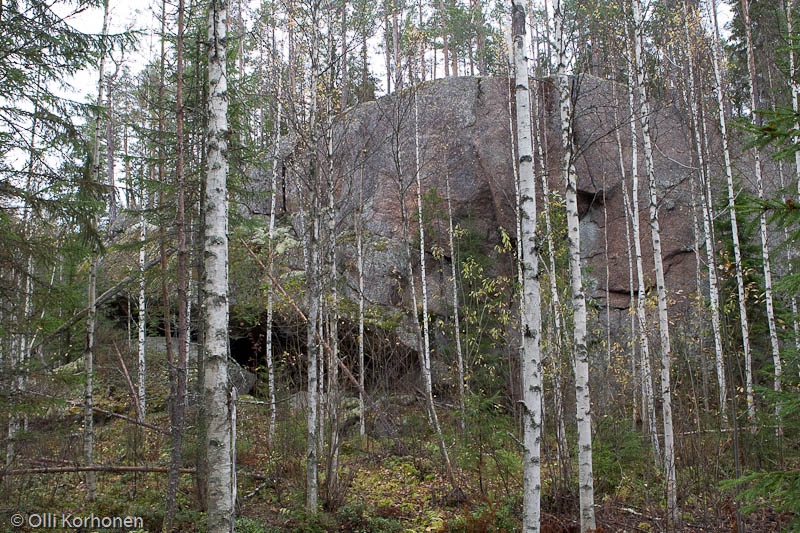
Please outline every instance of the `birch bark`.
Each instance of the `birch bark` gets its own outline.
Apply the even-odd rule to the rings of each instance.
[[[792,107],[793,111],[796,117],[800,111],[800,85],[796,80],[797,69],[794,46],[788,47],[789,71],[788,82],[790,86]],[[800,353],[800,322],[798,319],[798,304],[797,297],[793,294],[791,298],[792,319],[795,346],[796,350]],[[794,32],[793,11],[792,5],[794,0],[786,0],[787,33],[790,40],[795,38]],[[795,176],[797,191],[796,197],[800,200],[800,150],[795,150]],[[796,146],[800,141],[800,137],[793,136],[792,141]],[[800,131],[800,122],[795,121],[794,126],[795,131]],[[790,256],[796,255],[792,248],[789,252]],[[791,269],[791,260],[789,263]]]
[[[228,169],[228,103],[226,57],[227,41],[227,0],[210,0],[208,20],[208,108],[207,161],[205,191],[204,301],[205,307],[205,371],[204,380],[207,420],[205,445],[208,465],[207,484],[207,530],[212,533],[232,532],[234,527],[234,499],[233,431],[231,419],[232,397],[227,365],[229,350],[228,327],[228,205],[227,177]]]
[[[741,249],[739,236],[733,179],[733,171],[730,154],[727,133],[727,121],[725,113],[725,96],[721,66],[722,59],[721,44],[717,12],[717,0],[710,0],[709,8],[711,15],[714,34],[714,42],[712,48],[712,61],[715,79],[715,90],[721,139],[725,166],[728,200],[728,209],[730,217],[739,309],[740,324],[745,362],[745,380],[746,398],[749,418],[755,418],[753,386],[752,361],[749,327],[746,308],[747,294],[744,284],[744,280]],[[726,408],[720,405],[720,410],[723,420],[727,424]]]
[[[721,329],[719,289],[717,274],[716,255],[711,226],[712,219],[710,209],[713,204],[710,183],[704,156],[703,146],[701,140],[701,129],[699,125],[700,116],[698,111],[692,41],[689,30],[690,16],[686,2],[684,2],[684,33],[686,40],[689,77],[688,75],[690,111],[702,191],[700,195],[702,209],[703,229],[706,255],[709,291],[710,309],[715,351],[715,361],[719,390],[719,403],[721,407],[725,405],[727,390]]]
[[[433,398],[431,370],[431,358],[429,324],[425,242],[424,220],[423,215],[421,167],[419,125],[418,87],[415,87],[413,96],[414,114],[415,172],[417,199],[417,210],[419,226],[419,245],[422,307],[423,376],[428,405],[429,415],[436,433],[439,446],[450,482],[455,486],[455,480],[451,462],[441,429]]]
[[[587,314],[581,267],[580,246],[580,232],[577,199],[577,183],[573,163],[574,147],[573,143],[571,89],[567,71],[567,40],[564,27],[563,2],[560,0],[554,3],[553,19],[558,58],[557,77],[561,126],[562,174],[566,187],[565,199],[566,205],[569,261],[573,315],[573,341],[576,397],[576,416],[578,428],[578,457],[580,513],[581,531],[595,529],[591,421],[591,405],[589,385],[589,366],[586,340],[587,330]]]
[[[777,392],[781,391],[782,367],[774,308],[772,274],[770,260],[770,253],[766,215],[765,211],[761,210],[759,218],[759,225],[762,248],[762,260],[765,289],[764,295],[766,307],[770,345],[774,368],[773,383],[773,389]],[[749,80],[749,89],[751,120],[756,122],[756,111],[758,107],[758,91],[754,50],[752,38],[752,28],[749,10],[750,6],[750,0],[741,0],[741,5],[744,22],[746,42]],[[758,147],[754,147],[752,151],[758,198],[763,200],[765,196],[763,180],[762,166]],[[754,405],[749,405],[748,411],[751,423],[755,421]],[[776,404],[776,417],[780,411],[780,404]],[[780,422],[778,423],[777,432],[781,432]]]
[[[524,296],[522,373],[524,410],[523,415],[523,531],[540,532],[541,522],[541,463],[542,405],[541,321],[539,271],[539,245],[536,232],[537,213],[536,198],[536,184],[533,165],[533,155],[527,49],[528,50],[525,7],[520,0],[512,0],[512,41],[515,72],[515,89],[517,132],[517,162],[520,184],[521,235],[523,242],[523,290]]]
[[[657,301],[661,350],[661,381],[662,417],[664,432],[664,452],[663,461],[666,480],[667,502],[667,511],[671,526],[676,528],[678,519],[677,494],[671,396],[671,347],[669,329],[668,306],[661,245],[661,235],[658,214],[658,201],[651,135],[649,121],[650,114],[649,103],[646,87],[646,74],[643,55],[644,31],[644,23],[639,0],[632,0],[634,31],[634,47],[637,76],[637,91],[639,95],[639,118],[642,134],[646,173],[648,178],[650,223],[656,279]]]

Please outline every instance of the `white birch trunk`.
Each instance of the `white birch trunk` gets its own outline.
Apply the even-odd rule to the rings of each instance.
[[[318,462],[322,445],[322,424],[324,418],[321,414],[321,391],[324,381],[324,358],[321,341],[321,297],[320,264],[320,183],[316,158],[319,67],[319,35],[317,29],[319,23],[316,3],[310,13],[312,26],[311,39],[310,100],[308,107],[308,130],[312,138],[310,143],[311,149],[309,176],[308,219],[303,224],[306,276],[306,304],[308,308],[308,320],[306,328],[307,344],[307,386],[308,396],[306,466],[306,512],[313,517],[318,511],[319,482],[318,475]]]
[[[582,532],[595,528],[592,450],[591,409],[588,352],[586,343],[587,327],[587,313],[581,268],[579,215],[578,215],[576,174],[573,166],[572,111],[570,83],[567,73],[567,41],[564,29],[565,22],[563,18],[562,1],[557,1],[554,6],[554,27],[558,48],[558,69],[557,73],[561,127],[562,173],[566,188],[565,192],[573,320],[573,340],[576,398],[576,416],[578,428],[578,453],[580,520]]]
[[[639,213],[639,184],[638,151],[635,98],[632,85],[634,80],[633,67],[629,63],[628,72],[630,82],[628,95],[629,99],[631,139],[632,152],[631,163],[631,176],[632,186],[629,217],[631,221],[632,227],[637,279],[637,296],[636,313],[638,321],[640,347],[642,383],[643,409],[647,413],[648,431],[654,452],[657,457],[661,455],[657,432],[652,370],[647,327],[646,307],[646,287],[643,270],[643,258],[641,244]]]
[[[433,424],[433,428],[436,433],[439,446],[451,484],[456,483],[448,451],[442,433],[440,424],[434,403],[432,388],[430,340],[428,308],[427,280],[425,254],[425,237],[422,198],[421,166],[420,151],[419,124],[418,87],[415,87],[413,95],[414,103],[415,178],[416,182],[419,244],[421,287],[422,313],[423,369],[423,377],[428,404],[429,414]]]
[[[207,487],[207,530],[212,533],[232,532],[234,527],[233,488],[234,473],[231,410],[231,389],[228,374],[229,341],[228,336],[228,199],[227,183],[228,163],[228,104],[226,58],[227,0],[210,0],[208,25],[208,72],[209,80],[206,183],[205,188],[205,221],[204,266],[206,275],[204,284],[205,322],[205,365],[204,390],[206,402],[207,424],[205,443],[208,468]]]
[[[779,392],[781,389],[782,367],[773,300],[773,288],[767,223],[765,210],[761,210],[759,218],[759,225],[762,248],[762,259],[765,289],[764,293],[767,315],[770,344],[774,367],[773,386],[774,391]],[[755,123],[757,106],[757,95],[755,55],[753,46],[751,22],[749,12],[750,0],[741,0],[742,11],[744,22],[747,51],[750,92],[750,110],[752,114],[751,120]],[[752,151],[758,198],[763,200],[765,196],[763,183],[762,168],[759,149],[755,146]],[[751,423],[755,422],[754,411],[754,406],[750,406],[749,414]],[[780,412],[779,402],[776,406],[776,417]],[[776,431],[780,434],[781,430],[779,421]]]
[[[458,387],[461,431],[465,431],[465,399],[466,395],[465,386],[465,372],[460,327],[460,318],[458,294],[458,284],[456,258],[456,253],[454,243],[454,235],[453,216],[449,176],[449,172],[445,168],[445,181],[447,201],[448,219],[448,234],[451,262],[452,298],[454,327],[454,335],[456,346],[456,354],[458,381]]]
[[[522,362],[524,358],[524,331],[521,326],[524,319],[524,298],[523,251],[522,222],[521,199],[517,151],[514,118],[514,94],[515,88],[509,78],[507,104],[510,152],[512,157],[512,175],[514,183],[515,199],[514,205],[515,209],[516,255],[516,267],[517,283],[519,288],[518,307],[520,324],[519,333],[518,359],[520,366],[520,372],[519,376],[520,382],[519,391],[523,394],[521,382],[523,378],[522,371]],[[514,64],[513,45],[509,50],[509,72],[513,73]],[[524,412],[520,416],[516,408],[513,413],[520,423],[524,422]],[[514,373],[510,373],[511,391],[516,391],[514,384]],[[514,400],[515,407],[524,407],[524,403],[520,404],[518,400]]]
[[[269,271],[270,279],[274,278],[274,246],[277,199],[277,180],[279,157],[279,150],[281,138],[282,104],[282,69],[277,68],[278,73],[277,112],[275,123],[274,147],[270,185],[271,194],[269,223],[268,228],[269,252]],[[274,311],[274,291],[273,284],[270,280],[267,291],[267,311],[265,339],[266,361],[268,376],[269,402],[269,417],[268,440],[271,444],[274,438],[276,424],[277,408],[272,338],[272,327]]]
[[[359,194],[359,207],[356,224],[357,252],[358,285],[359,297],[358,342],[359,378],[359,432],[362,437],[366,435],[365,416],[365,358],[364,345],[365,323],[364,309],[365,305],[364,292],[364,270],[363,247],[363,179],[364,169],[363,166],[358,170],[360,171]]]
[[[789,67],[789,72],[788,81],[791,92],[792,109],[796,117],[800,111],[800,85],[796,80],[797,71],[796,66],[796,60],[793,46],[788,47]],[[797,297],[793,294],[791,298],[792,319],[795,347],[798,352],[800,352],[800,322],[798,319],[798,304]],[[790,39],[794,38],[793,26],[794,28],[792,5],[794,0],[786,0],[787,33]],[[800,202],[800,150],[795,150],[795,178],[797,190],[797,198]],[[800,141],[800,137],[796,136],[792,136],[792,141],[796,146]],[[800,131],[800,123],[796,120],[794,124],[795,131]],[[790,259],[797,255],[792,247],[789,251]],[[791,259],[788,263],[791,269]]]
[[[562,368],[561,368],[564,333],[560,296],[557,285],[557,272],[551,215],[551,195],[548,182],[547,159],[545,148],[547,144],[547,130],[540,125],[539,89],[541,81],[534,81],[537,90],[534,95],[532,112],[533,116],[535,145],[538,158],[538,168],[544,200],[543,210],[545,225],[546,243],[548,251],[549,284],[553,330],[550,335],[551,350],[552,354],[549,359],[553,372],[554,417],[556,422],[556,434],[558,455],[564,479],[567,479],[570,458],[567,437],[565,418],[563,411],[563,398],[561,384]],[[534,64],[538,64],[539,60],[538,44],[532,46]],[[544,425],[544,403],[542,409],[542,422]]]
[[[668,519],[673,528],[677,527],[678,516],[673,424],[671,398],[671,347],[669,331],[668,306],[662,255],[655,171],[649,123],[650,111],[646,89],[645,68],[642,48],[644,40],[640,0],[632,0],[635,30],[634,46],[637,75],[637,87],[639,95],[639,116],[642,134],[650,202],[649,209],[657,293],[657,303],[661,349],[661,378],[662,418],[664,430],[664,455],[663,460],[666,482]]]
[[[721,329],[719,288],[717,273],[716,254],[713,240],[711,207],[713,200],[709,177],[707,171],[701,137],[700,120],[696,97],[695,74],[691,36],[689,30],[690,17],[686,2],[684,2],[684,31],[686,40],[689,75],[688,79],[690,110],[700,178],[701,189],[700,198],[702,209],[703,228],[706,256],[712,329],[715,351],[715,363],[719,392],[719,404],[721,409],[725,407],[726,401],[727,389]]]
[[[143,421],[146,415],[146,281],[145,277],[146,251],[145,243],[146,239],[146,221],[144,216],[145,202],[145,196],[142,191],[141,197],[140,216],[140,238],[139,261],[140,276],[139,283],[138,308],[138,411],[139,420]]]
[[[512,41],[515,72],[515,88],[518,160],[513,163],[518,166],[520,182],[521,235],[523,242],[523,276],[524,312],[522,324],[523,336],[522,376],[523,400],[523,531],[538,532],[541,526],[541,460],[542,412],[541,310],[539,276],[539,245],[536,233],[537,214],[536,197],[536,182],[534,173],[529,84],[526,33],[526,12],[521,0],[512,0]]]
[[[617,144],[623,199],[623,204],[626,218],[625,227],[626,247],[628,263],[629,284],[630,352],[631,375],[635,384],[637,377],[636,355],[635,342],[637,316],[634,310],[635,300],[634,277],[634,265],[632,249],[631,228],[632,213],[628,189],[622,142],[620,133],[621,126],[614,129]],[[634,386],[632,402],[632,418],[635,427],[637,419],[637,400],[636,389]],[[617,123],[618,100],[615,92],[615,104],[614,109],[615,123]]]
[[[717,0],[710,0],[710,9],[714,34],[714,42],[712,48],[712,61],[715,78],[715,93],[717,101],[721,140],[724,158],[728,198],[728,208],[730,216],[739,309],[743,349],[745,361],[745,387],[749,418],[755,418],[753,386],[751,346],[749,335],[749,325],[746,309],[747,294],[744,284],[744,278],[735,203],[735,195],[733,183],[733,172],[727,136],[727,120],[725,115],[723,79],[721,68],[722,56],[717,13]],[[723,421],[727,422],[725,406],[720,406]]]
[[[326,481],[328,498],[338,492],[339,428],[338,351],[338,275],[336,263],[336,248],[337,244],[335,220],[336,216],[333,150],[333,129],[332,106],[329,99],[327,104],[329,115],[326,144],[326,156],[328,163],[327,188],[328,199],[327,214],[328,249],[327,253],[330,302],[328,321],[328,330],[330,351],[328,362],[328,385],[327,408],[330,424],[330,439]]]

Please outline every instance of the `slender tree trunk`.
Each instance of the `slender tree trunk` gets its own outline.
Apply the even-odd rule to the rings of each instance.
[[[341,21],[341,36],[342,40],[341,47],[341,89],[341,95],[340,110],[342,111],[347,108],[348,104],[349,96],[348,55],[347,22],[347,16],[348,2],[342,2],[340,7]]]
[[[356,223],[358,283],[359,299],[358,350],[359,372],[359,430],[362,437],[366,435],[365,418],[365,400],[364,396],[365,388],[365,375],[366,371],[365,364],[364,339],[365,327],[364,302],[364,269],[363,246],[363,179],[364,169],[362,164],[359,170],[360,175],[359,190],[359,206]]]
[[[637,275],[637,314],[640,337],[640,346],[642,382],[643,410],[647,411],[648,431],[654,452],[658,458],[661,454],[657,431],[651,359],[650,355],[646,311],[646,296],[647,290],[643,270],[643,257],[641,247],[639,212],[639,185],[638,152],[635,99],[633,85],[634,81],[633,67],[629,63],[628,72],[630,82],[629,93],[630,125],[632,149],[631,166],[631,173],[632,187],[630,204],[632,211],[629,215],[632,226]]]
[[[391,94],[392,84],[392,80],[391,43],[392,39],[389,8],[390,10],[390,0],[385,0],[384,7],[383,21],[384,31],[384,55],[386,74],[386,87],[387,85],[386,95]]]
[[[456,252],[454,242],[454,234],[453,215],[449,174],[448,169],[445,169],[445,183],[447,200],[448,218],[448,238],[451,261],[452,296],[453,314],[453,321],[458,379],[458,388],[461,430],[464,431],[466,426],[465,415],[465,399],[466,395],[465,386],[465,374],[463,352],[461,338],[460,314],[459,309],[457,268]]]
[[[550,302],[552,321],[549,344],[551,348],[550,364],[553,374],[554,418],[556,422],[557,451],[563,481],[568,479],[570,468],[570,454],[563,408],[563,395],[561,385],[562,371],[561,367],[564,343],[564,330],[562,316],[562,307],[557,283],[558,275],[555,254],[556,245],[553,236],[553,229],[551,215],[551,194],[548,181],[547,156],[547,130],[541,127],[539,95],[541,91],[542,81],[538,79],[534,82],[536,89],[533,100],[533,117],[536,149],[538,158],[538,167],[544,202],[543,209],[548,257],[547,267],[550,271],[549,280]],[[538,41],[532,47],[534,64],[539,65],[539,49]]]
[[[520,184],[521,235],[523,242],[523,289],[524,297],[522,378],[524,411],[523,416],[523,531],[540,532],[541,520],[541,463],[542,407],[541,312],[539,273],[539,245],[536,233],[537,214],[536,197],[536,183],[533,164],[533,150],[531,134],[531,120],[526,31],[526,12],[521,0],[512,0],[512,42],[515,71],[517,135],[518,165]]]
[[[277,179],[279,159],[279,148],[281,143],[282,99],[282,70],[276,59],[275,66],[278,73],[277,112],[275,122],[274,147],[270,187],[271,191],[269,223],[268,229],[269,251],[269,275],[274,277],[274,247],[277,200]],[[276,391],[272,337],[273,331],[274,303],[274,292],[273,283],[269,282],[267,292],[267,318],[265,338],[270,410],[270,419],[268,433],[269,443],[273,442],[276,426],[277,408]]]
[[[661,383],[662,415],[664,431],[664,468],[666,480],[667,502],[667,511],[670,525],[674,528],[678,528],[677,489],[675,467],[674,436],[671,397],[671,347],[669,331],[668,306],[661,245],[661,235],[658,214],[658,202],[655,171],[649,123],[650,111],[646,89],[645,68],[642,48],[644,40],[640,0],[632,0],[634,20],[634,47],[637,76],[637,86],[639,97],[639,116],[642,134],[650,202],[649,207],[651,234],[656,278],[657,302],[661,348]]]
[[[558,1],[554,7],[554,23],[558,49],[558,70],[557,74],[561,125],[562,163],[562,173],[566,186],[566,206],[572,306],[573,310],[573,341],[576,397],[576,413],[578,428],[579,492],[581,532],[595,528],[592,451],[591,408],[589,385],[589,366],[586,340],[587,330],[587,314],[581,267],[579,218],[578,214],[576,177],[573,165],[572,111],[570,83],[567,73],[567,43],[564,27],[562,2]]]
[[[166,500],[166,508],[163,528],[166,533],[172,531],[177,502],[177,495],[185,419],[187,348],[189,337],[187,317],[187,252],[185,222],[184,130],[183,87],[184,59],[184,0],[178,0],[177,12],[178,22],[176,48],[176,162],[177,202],[176,225],[178,242],[177,259],[178,353],[174,376],[174,381],[171,385],[172,392],[171,415],[171,451]]]
[[[146,254],[146,220],[144,215],[146,204],[146,198],[143,186],[140,195],[140,215],[139,219],[140,227],[139,267],[140,271],[138,305],[138,407],[139,420],[143,422],[146,415],[146,337],[147,330],[146,317],[146,280],[145,276]]]
[[[793,46],[788,46],[789,70],[788,81],[791,92],[792,109],[796,118],[800,112],[800,83],[796,80],[797,73],[796,60]],[[796,350],[800,353],[800,324],[798,306],[798,301],[796,295],[792,294],[791,301],[792,317],[793,315],[792,323],[794,335],[794,341]],[[794,0],[785,0],[786,7],[787,33],[790,40],[795,39],[792,5]],[[800,202],[800,150],[795,150],[794,154],[795,158],[795,177],[797,194],[797,198]],[[792,137],[793,144],[797,145],[800,141],[800,137],[796,135]],[[792,260],[797,255],[792,247],[788,252]],[[796,120],[794,124],[795,131],[800,131],[800,123]],[[791,267],[791,259],[788,263]]]
[[[754,421],[755,414],[752,367],[752,360],[748,318],[746,309],[747,293],[744,283],[744,279],[742,259],[735,202],[735,195],[733,181],[733,172],[727,134],[727,121],[725,113],[725,97],[721,65],[722,59],[721,44],[717,14],[717,0],[710,0],[710,9],[714,31],[714,42],[712,48],[712,61],[715,78],[715,92],[717,100],[721,139],[725,165],[728,199],[728,208],[730,216],[739,308],[740,322],[745,363],[745,382],[746,398],[748,409],[748,418]],[[727,424],[727,417],[725,409],[720,408],[724,423]]]
[[[318,511],[318,462],[320,454],[323,418],[320,414],[321,390],[324,381],[321,376],[324,371],[324,361],[321,342],[322,337],[319,330],[321,321],[320,240],[321,223],[320,202],[320,185],[316,157],[319,71],[319,59],[318,12],[315,5],[311,12],[312,37],[311,50],[312,50],[310,80],[311,92],[310,113],[308,129],[311,140],[309,144],[311,151],[309,175],[310,196],[307,201],[309,219],[304,230],[306,271],[306,303],[308,307],[308,319],[306,331],[307,341],[307,383],[308,397],[306,474],[306,512],[310,515],[315,515]]]
[[[319,344],[317,340],[318,331],[320,292],[318,277],[318,267],[319,223],[316,211],[316,194],[312,194],[310,218],[311,222],[306,239],[308,252],[307,284],[306,295],[308,308],[307,339],[307,388],[309,395],[307,421],[306,492],[306,511],[311,514],[316,514],[318,505],[318,419],[319,415],[318,410],[319,387],[318,364]]]
[[[782,367],[773,300],[773,287],[767,222],[765,210],[761,210],[759,218],[759,224],[762,249],[762,259],[765,289],[764,295],[766,307],[769,336],[774,368],[773,387],[775,392],[781,392]],[[751,0],[741,0],[741,5],[744,22],[746,42],[750,92],[750,101],[751,119],[755,124],[758,105],[758,92],[754,49],[752,39],[752,28],[749,10]],[[755,146],[752,150],[758,198],[763,200],[765,196],[763,183],[762,168],[759,149]],[[776,416],[780,415],[780,403],[776,403]],[[755,422],[754,411],[749,418],[751,423]],[[782,433],[780,421],[776,433]]]
[[[232,390],[228,375],[229,340],[228,335],[228,209],[227,187],[228,159],[228,100],[226,66],[227,34],[227,0],[211,0],[208,21],[208,65],[209,87],[208,102],[207,165],[205,189],[205,236],[204,259],[205,277],[204,290],[206,343],[205,348],[205,374],[204,378],[207,419],[207,425],[205,445],[208,465],[207,488],[207,530],[211,533],[233,532],[234,526],[234,455],[231,413]]]
[[[397,5],[393,3],[392,22],[392,38],[394,66],[395,90],[402,90],[404,85],[403,80],[403,75],[400,52],[400,9]]]
[[[441,29],[443,40],[443,49],[444,77],[450,77],[450,56],[449,43],[447,29],[447,24],[449,19],[444,0],[439,0],[439,8],[441,24]]]
[[[338,299],[338,280],[336,248],[337,244],[336,229],[336,216],[334,166],[333,125],[333,106],[329,98],[327,105],[328,116],[326,138],[327,180],[327,195],[328,203],[326,211],[327,219],[327,250],[326,254],[329,302],[328,319],[328,331],[330,351],[328,355],[328,385],[327,408],[328,412],[330,437],[326,481],[326,489],[329,500],[338,494],[339,488],[338,466],[339,462],[339,425],[338,348],[338,324],[339,320]]]
[[[420,264],[423,334],[422,338],[423,376],[428,405],[429,415],[436,433],[439,446],[445,465],[447,474],[451,484],[455,487],[455,478],[447,448],[444,439],[433,399],[431,371],[431,357],[429,327],[427,279],[425,255],[425,238],[422,197],[421,163],[420,152],[418,88],[415,86],[413,95],[414,105],[415,176],[417,193],[417,209],[419,228],[419,246]]]
[[[169,375],[170,383],[174,382],[174,359],[172,349],[171,314],[170,297],[168,286],[168,268],[166,244],[166,234],[163,209],[166,203],[164,191],[166,187],[165,164],[165,117],[164,110],[166,106],[165,98],[166,92],[165,80],[166,76],[166,27],[167,9],[166,0],[162,0],[161,18],[161,45],[159,69],[159,80],[157,109],[158,121],[158,181],[160,186],[158,193],[158,207],[161,212],[159,216],[159,246],[161,269],[161,291],[166,358],[169,366]]]
[[[627,252],[629,283],[630,353],[631,375],[635,384],[640,377],[637,372],[635,343],[637,314],[634,310],[636,295],[634,287],[634,264],[631,237],[631,223],[633,216],[627,183],[626,169],[623,152],[623,145],[620,131],[623,124],[615,129],[615,137],[617,145],[623,203],[626,219],[625,226],[626,248]],[[633,426],[636,427],[638,416],[644,416],[644,412],[637,412],[637,395],[636,388],[634,385],[632,403],[632,414]],[[614,94],[614,123],[619,124],[618,114],[619,103],[616,86],[613,86]],[[631,129],[631,135],[635,136],[635,129]]]
[[[710,309],[715,351],[715,361],[719,390],[719,404],[722,409],[726,404],[727,385],[725,375],[720,313],[719,283],[717,277],[716,254],[713,240],[711,206],[713,206],[710,183],[705,160],[703,146],[701,138],[700,117],[698,110],[692,42],[689,30],[690,16],[686,0],[684,2],[684,29],[686,41],[689,76],[688,75],[690,109],[701,188],[700,200],[702,207],[703,229],[705,244],[709,290]],[[694,21],[695,17],[690,18]]]
[[[96,314],[96,294],[97,272],[99,264],[99,252],[96,245],[92,245],[89,269],[88,292],[88,310],[86,324],[86,341],[84,353],[84,371],[86,381],[84,391],[84,459],[88,465],[94,464],[94,428],[93,424],[94,392],[94,370]],[[98,110],[95,116],[94,133],[92,152],[92,182],[96,184],[100,182],[100,137],[101,109],[104,104],[104,74],[106,54],[105,44],[101,51],[98,79],[98,91],[97,104]],[[87,472],[86,480],[87,494],[87,500],[94,501],[96,488],[95,472]],[[109,0],[104,0],[104,15],[101,36],[108,35],[109,7]],[[96,214],[91,217],[92,232],[96,231],[98,223]]]
[[[89,310],[86,323],[86,342],[84,354],[84,371],[86,381],[84,391],[84,456],[86,464],[90,465],[94,463],[94,429],[93,422],[94,400],[94,370],[93,366],[94,358],[96,317],[96,284],[99,259],[94,255],[90,261],[88,291],[88,304]],[[95,497],[96,486],[95,473],[87,472],[86,480],[87,498],[91,502]]]

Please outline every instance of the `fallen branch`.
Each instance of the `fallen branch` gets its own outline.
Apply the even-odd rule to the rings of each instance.
[[[166,435],[171,435],[170,431],[164,428],[115,412],[105,410],[96,406],[92,406],[93,411],[104,415],[121,419],[131,423],[137,425],[153,430]],[[30,390],[17,389],[13,392],[20,395],[24,395],[27,394],[46,398],[57,401],[66,401],[53,395],[52,395]],[[83,407],[83,402],[73,400],[65,402],[76,407]]]
[[[404,444],[400,439],[397,430],[377,404],[365,390],[337,354],[336,357],[337,365],[342,371],[348,379],[357,389],[362,395],[366,401],[376,414],[378,420],[390,436],[398,452],[404,455],[408,453]],[[240,242],[244,245],[250,255],[254,258],[265,274],[287,300],[304,323],[309,321],[277,279],[270,273],[268,268],[254,252],[244,239],[240,238]],[[317,339],[323,346],[329,355],[333,355],[333,351],[329,344],[317,333]]]
[[[169,473],[169,467],[157,465],[113,465],[93,464],[91,465],[79,465],[26,468],[0,471],[0,479],[4,476],[13,476],[47,474],[72,473],[94,472],[115,473]],[[268,477],[264,475],[244,472],[240,472],[236,475],[259,481],[268,481]],[[196,474],[196,468],[179,468],[180,474]]]
[[[128,370],[117,344],[114,340],[113,344],[127,384],[136,408],[137,416],[137,420],[143,421],[143,414],[141,411],[139,399],[139,394],[135,388],[130,377]]]
[[[92,406],[93,411],[97,412],[104,415],[121,419],[131,423],[137,425],[156,431],[165,435],[169,435],[171,434],[170,430],[148,423],[126,415],[105,410],[95,406]]]
[[[166,466],[124,465],[105,465],[93,464],[91,465],[81,465],[57,467],[44,467],[20,469],[8,470],[0,473],[0,477],[5,476],[14,476],[40,474],[75,473],[88,472],[127,473],[135,472],[152,473],[167,473],[170,469]],[[180,473],[192,474],[196,471],[192,468],[181,468]]]
[[[55,330],[30,348],[29,355],[37,354],[39,350],[82,319],[87,315],[89,308],[88,306],[75,314]],[[95,306],[99,306],[118,294],[126,286],[140,277],[142,273],[138,271],[136,275],[129,275],[97,297],[95,302]],[[145,272],[160,263],[160,257],[151,260],[145,264],[143,271]],[[168,257],[175,252],[175,248],[171,248],[166,251]]]

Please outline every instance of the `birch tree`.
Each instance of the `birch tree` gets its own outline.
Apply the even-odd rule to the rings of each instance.
[[[632,0],[634,32],[634,56],[636,67],[636,86],[639,97],[639,116],[645,159],[645,168],[648,179],[650,222],[656,280],[657,302],[661,351],[661,381],[662,417],[664,432],[664,452],[663,461],[666,480],[667,500],[667,513],[672,527],[677,527],[678,514],[674,443],[671,396],[671,347],[669,329],[668,307],[661,244],[661,233],[658,215],[658,201],[652,143],[649,121],[651,116],[646,86],[646,77],[643,53],[644,33],[644,23],[639,0]]]
[[[282,99],[282,78],[280,69],[276,68],[278,72],[277,113],[275,121],[274,143],[270,184],[270,209],[268,231],[269,262],[268,266],[270,278],[274,276],[275,254],[275,230],[277,199],[277,181],[279,158],[279,149],[281,141]],[[273,283],[269,282],[267,290],[267,312],[265,337],[269,395],[269,426],[268,433],[269,443],[273,441],[275,433],[277,412],[276,391],[272,336],[272,327],[274,315],[274,292]]]
[[[572,107],[570,82],[567,72],[567,39],[563,11],[564,3],[560,0],[554,3],[553,15],[556,50],[558,57],[557,81],[561,129],[562,175],[566,188],[565,192],[571,296],[573,315],[573,341],[576,397],[576,413],[578,429],[578,452],[580,519],[582,533],[595,528],[592,450],[592,433],[588,351],[586,342],[587,330],[587,310],[581,268],[579,220],[577,198],[577,181],[573,163],[574,151],[572,121]]]
[[[715,362],[719,391],[719,398],[720,406],[724,406],[725,402],[727,386],[726,380],[721,328],[719,286],[717,274],[716,252],[713,240],[712,227],[712,215],[711,210],[713,205],[711,185],[707,170],[703,146],[701,138],[700,115],[698,108],[695,76],[694,53],[690,31],[690,22],[696,21],[694,10],[690,14],[686,0],[683,4],[684,18],[684,34],[686,41],[687,52],[688,86],[688,95],[694,142],[701,188],[700,195],[708,279],[710,308],[715,354]]]
[[[797,70],[795,52],[795,47],[789,45],[788,50],[789,71],[788,82],[790,86],[792,110],[796,118],[800,112],[800,83],[796,80]],[[797,297],[793,294],[791,298],[792,322],[795,346],[796,350],[800,353],[800,326]],[[794,29],[793,12],[792,8],[793,0],[785,0],[786,9],[787,31],[790,40],[795,38]],[[800,150],[794,150],[795,168],[796,196],[800,201]],[[792,137],[792,142],[796,145],[800,142],[800,138],[796,135]],[[800,122],[795,121],[794,126],[795,131],[800,132]],[[790,257],[796,254],[792,251],[789,252]],[[789,263],[791,269],[791,260]]]
[[[537,213],[536,200],[536,182],[534,173],[528,68],[525,7],[520,0],[512,0],[512,42],[515,73],[515,89],[517,132],[517,160],[513,163],[518,167],[520,187],[521,235],[523,242],[523,274],[524,314],[521,326],[523,330],[522,371],[523,399],[523,531],[539,532],[541,524],[541,459],[542,413],[541,306],[539,278],[539,245],[536,232]]]
[[[640,360],[643,406],[643,415],[647,415],[648,431],[655,455],[660,457],[660,446],[657,434],[654,391],[646,312],[646,297],[647,291],[644,275],[639,214],[639,172],[635,98],[633,84],[633,67],[629,64],[629,77],[631,81],[628,90],[630,117],[631,145],[631,182],[632,186],[628,217],[631,222],[637,282],[637,293],[636,312],[639,334]]]
[[[208,19],[208,102],[207,163],[205,182],[205,227],[204,264],[205,368],[204,383],[207,419],[205,444],[208,468],[207,483],[207,530],[212,533],[234,532],[234,466],[235,450],[232,446],[231,410],[233,397],[228,375],[228,223],[227,175],[228,171],[228,102],[226,56],[227,42],[227,0],[210,0]]]
[[[414,170],[416,185],[420,265],[422,313],[422,369],[429,416],[436,434],[441,454],[445,464],[447,474],[451,484],[455,485],[455,480],[449,454],[442,434],[441,427],[434,403],[431,372],[431,357],[429,325],[427,279],[425,255],[425,236],[423,212],[420,146],[419,121],[418,86],[413,88],[414,124],[415,166]]]
[[[772,276],[766,212],[762,209],[759,216],[759,225],[762,253],[762,261],[765,289],[764,295],[767,317],[770,345],[774,368],[773,389],[777,392],[781,392],[782,365],[774,309]],[[744,23],[746,40],[750,105],[751,118],[755,123],[755,114],[758,108],[757,95],[757,77],[750,16],[750,0],[741,0],[741,6]],[[763,200],[765,196],[764,191],[762,165],[758,147],[753,147],[752,152],[757,192],[759,200]],[[776,405],[776,414],[780,413],[780,405]],[[777,430],[780,434],[780,423]]]
[[[711,55],[715,81],[715,92],[722,148],[724,159],[727,188],[728,209],[730,218],[739,310],[739,318],[745,363],[745,388],[749,419],[753,422],[755,415],[752,368],[752,360],[748,318],[746,309],[747,295],[744,280],[741,249],[739,235],[733,178],[733,171],[727,133],[727,121],[725,113],[725,99],[724,80],[722,74],[721,44],[717,12],[717,0],[709,0],[709,7],[714,35],[714,41],[711,47]],[[724,403],[719,408],[724,421],[727,419]],[[722,400],[726,395],[721,395]]]

